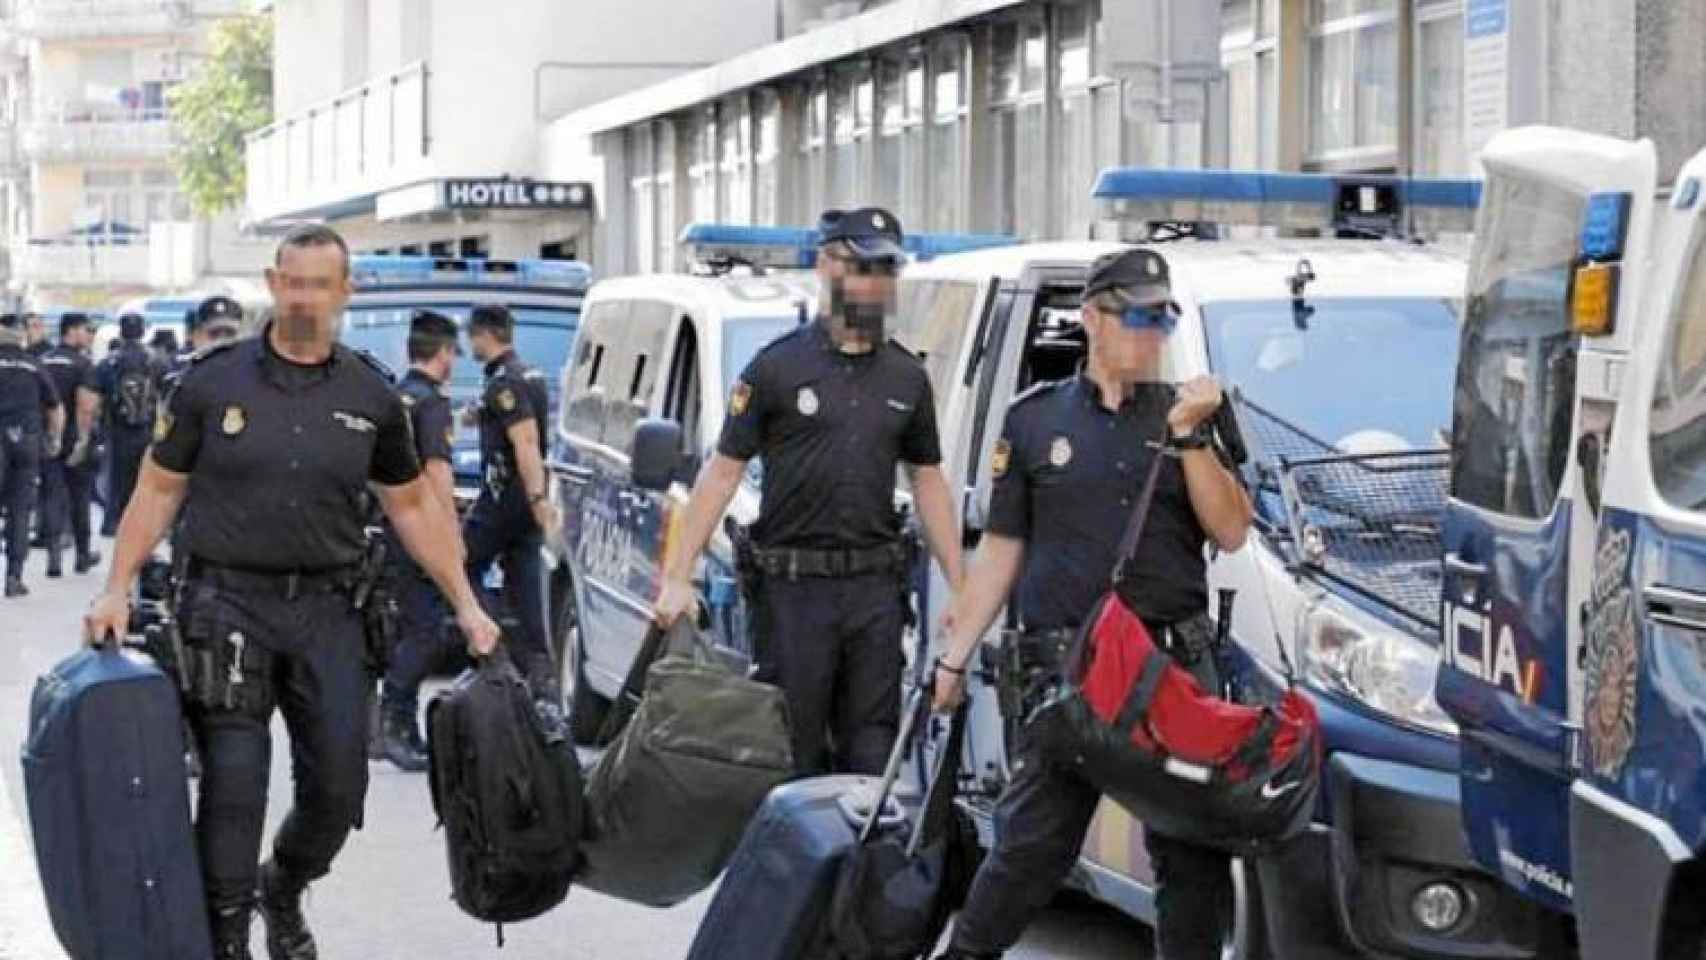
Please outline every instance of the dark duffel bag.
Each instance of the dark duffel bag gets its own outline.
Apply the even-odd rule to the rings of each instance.
[[[589,828],[584,850],[586,865],[577,882],[602,893],[647,905],[669,906],[700,892],[716,880],[766,793],[792,775],[793,762],[785,701],[779,688],[749,679],[714,654],[685,620],[666,635],[654,629],[641,651],[624,692],[643,675],[643,692],[636,710],[589,775],[587,793]]]
[[[954,912],[962,906],[981,855],[975,828],[964,811],[955,803],[967,708],[963,704],[954,714],[921,807],[900,823],[881,819],[916,717],[927,708],[922,691],[915,695],[884,777],[882,791],[860,828],[860,835],[842,866],[831,907],[828,927],[829,955],[842,960],[908,960],[929,955]]]
[[[536,710],[529,688],[507,655],[501,651],[480,660],[427,706],[432,804],[445,833],[453,898],[460,908],[477,919],[502,925],[537,917],[563,902],[579,863],[583,816],[581,776],[577,757],[565,724]]]
[[[22,754],[27,801],[41,881],[55,932],[72,960],[206,960],[212,956],[206,904],[191,821],[181,709],[177,687],[144,654],[113,648],[73,653],[38,680],[30,704],[30,728]]]

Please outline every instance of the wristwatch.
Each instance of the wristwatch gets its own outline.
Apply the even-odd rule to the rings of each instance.
[[[1212,441],[1210,430],[1207,424],[1199,424],[1190,432],[1182,436],[1170,431],[1167,446],[1175,450],[1196,450],[1208,448]]]

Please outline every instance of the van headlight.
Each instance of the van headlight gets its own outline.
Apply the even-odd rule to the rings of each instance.
[[[1437,733],[1457,737],[1457,727],[1435,702],[1434,689],[1439,662],[1438,650],[1422,641],[1386,626],[1326,595],[1303,608],[1299,633],[1299,657],[1304,680],[1319,689],[1348,696],[1378,712]]]

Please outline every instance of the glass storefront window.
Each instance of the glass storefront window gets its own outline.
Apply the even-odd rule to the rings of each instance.
[[[1016,100],[1020,92],[1019,45],[1018,25],[1010,22],[996,24],[992,33],[992,59],[990,99],[993,104],[1011,103]]]
[[[1259,139],[1261,120],[1259,116],[1254,63],[1252,59],[1245,57],[1225,63],[1228,91],[1228,166],[1233,169],[1251,169],[1260,166]]]
[[[773,224],[783,222],[780,207],[780,171],[779,167],[780,143],[781,97],[776,90],[763,88],[754,94],[755,118],[753,135],[755,140],[754,202],[756,223]]]
[[[1310,149],[1316,160],[1345,151],[1396,150],[1397,142],[1399,36],[1396,0],[1313,0],[1309,68]]]
[[[1221,0],[1221,28],[1223,35],[1230,37],[1244,33],[1253,33],[1255,29],[1255,13],[1251,0]]]
[[[630,246],[628,252],[631,267],[642,274],[654,270],[653,257],[655,250],[653,235],[655,220],[653,166],[654,160],[651,124],[641,122],[627,131],[628,166],[630,174],[630,182],[628,235]]]
[[[1311,21],[1318,24],[1329,21],[1373,13],[1391,13],[1396,12],[1397,0],[1311,0]]]
[[[673,272],[676,264],[676,238],[680,225],[676,205],[676,185],[674,173],[677,153],[677,133],[674,119],[666,118],[655,124],[655,144],[656,170],[654,177],[657,227],[653,237],[655,251],[653,269],[660,272]]]
[[[1313,121],[1311,125],[1311,142],[1313,150],[1317,154],[1350,148],[1353,144],[1354,107],[1353,103],[1355,34],[1340,33],[1329,36],[1316,38],[1312,43],[1310,66],[1310,81]]]
[[[747,224],[751,222],[752,198],[752,185],[749,155],[751,144],[747,100],[743,95],[724,100],[719,114],[720,164],[718,183],[720,194],[718,206],[720,221],[733,224]]]
[[[1424,9],[1417,31],[1415,106],[1417,127],[1415,169],[1419,174],[1435,176],[1461,175],[1468,172],[1468,158],[1463,139],[1462,90],[1463,84],[1463,23],[1460,8],[1449,7],[1443,16],[1429,17]]]
[[[1059,212],[1060,221],[1054,226],[1068,236],[1085,236],[1094,217],[1094,206],[1091,194],[1096,173],[1096,119],[1092,107],[1090,65],[1089,8],[1080,4],[1062,4],[1055,8],[1055,34],[1058,89],[1060,100],[1055,157],[1057,174],[1052,204]]]
[[[963,192],[961,177],[963,146],[966,126],[963,119],[966,103],[964,42],[956,39],[938,45],[932,52],[930,63],[935,99],[930,144],[930,157],[925,166],[925,175],[931,178],[929,229],[947,232],[961,229],[960,199]]]

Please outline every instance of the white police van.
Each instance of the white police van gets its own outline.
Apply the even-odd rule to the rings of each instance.
[[[556,449],[550,468],[564,524],[552,582],[553,643],[576,737],[592,740],[646,633],[673,527],[699,468],[714,450],[733,383],[759,349],[814,316],[816,236],[814,230],[695,224],[685,227],[680,242],[704,270],[700,275],[670,274],[609,278],[594,285],[585,301],[582,334],[571,364],[564,366]],[[706,552],[700,577],[716,643],[737,655],[750,654],[729,538],[719,530]],[[922,235],[907,239],[913,256],[988,246],[1004,238]],[[729,512],[741,524],[757,518],[760,463],[754,460]]]
[[[1482,155],[1488,178],[1473,249],[1464,344],[1458,361],[1453,462],[1444,555],[1446,634],[1437,697],[1462,728],[1462,819],[1476,858],[1517,892],[1574,920],[1582,956],[1594,960],[1706,956],[1706,655],[1706,210],[1706,151],[1684,165],[1671,189],[1660,191],[1654,145],[1550,128],[1523,128],[1495,136]]]
[[[1465,260],[1441,246],[1391,238],[1469,229],[1477,183],[1192,171],[1113,170],[1096,187],[1110,219],[1166,259],[1184,315],[1163,359],[1163,376],[1174,381],[1207,372],[1234,389],[1259,516],[1245,548],[1211,558],[1210,588],[1236,590],[1230,658],[1236,683],[1253,697],[1273,696],[1284,682],[1276,645],[1286,645],[1322,718],[1328,754],[1321,808],[1309,833],[1277,856],[1237,867],[1239,911],[1226,946],[1229,956],[1539,957],[1534,910],[1477,867],[1458,827],[1457,730],[1432,699],[1439,639],[1440,539]],[[979,538],[989,509],[992,446],[1010,400],[1033,383],[1073,375],[1086,349],[1077,317],[1090,262],[1118,244],[1083,242],[1028,245],[949,257],[912,267],[902,276],[897,337],[923,356],[936,390],[946,471],[963,490],[967,542]],[[1093,824],[1075,881],[1092,894],[1143,919],[1152,919],[1151,875],[1138,822],[1107,804]],[[998,709],[1007,638],[1000,629],[985,638],[963,771],[973,809],[987,817],[1008,776],[1007,739],[1014,721]],[[1330,239],[1282,238],[1307,229]]]
[[[351,277],[355,289],[344,315],[341,338],[345,343],[371,352],[400,376],[408,369],[407,342],[410,317],[415,309],[431,309],[451,317],[464,327],[474,306],[494,304],[506,306],[515,318],[515,348],[523,360],[546,375],[553,409],[559,404],[557,375],[570,354],[580,322],[581,302],[591,280],[591,268],[577,261],[523,259],[514,261],[479,258],[437,258],[422,256],[358,255],[351,257]],[[452,455],[458,504],[465,508],[479,493],[481,462],[476,429],[460,421]],[[484,380],[482,365],[470,354],[463,339],[464,356],[456,361],[449,385],[452,402],[459,410],[478,403]]]

